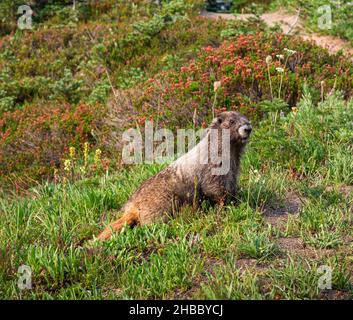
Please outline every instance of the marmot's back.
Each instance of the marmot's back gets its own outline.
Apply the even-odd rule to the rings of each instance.
[[[135,192],[122,209],[123,212],[127,212],[132,208],[138,212],[139,225],[147,224],[154,222],[160,219],[164,220],[168,214],[172,212],[173,201],[175,201],[176,195],[180,182],[175,175],[173,171],[168,167],[146,181],[135,191]]]

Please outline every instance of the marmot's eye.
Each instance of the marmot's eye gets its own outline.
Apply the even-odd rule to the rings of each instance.
[[[232,118],[229,122],[230,124],[234,124],[235,122]]]
[[[218,118],[218,123],[222,123],[222,119],[220,118]]]

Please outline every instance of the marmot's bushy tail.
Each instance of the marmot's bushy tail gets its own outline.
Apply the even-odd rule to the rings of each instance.
[[[126,224],[130,226],[132,226],[138,223],[138,215],[134,212],[127,212],[119,219],[113,222],[108,226],[98,235],[97,239],[100,240],[106,240],[114,233],[121,230],[124,226]]]

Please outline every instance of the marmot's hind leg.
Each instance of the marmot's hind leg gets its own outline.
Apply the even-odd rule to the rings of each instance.
[[[98,235],[97,239],[102,241],[106,240],[111,237],[112,234],[116,232],[120,232],[121,230],[124,226],[126,224],[130,226],[136,225],[139,221],[138,220],[138,215],[134,212],[129,212],[125,214],[121,217],[121,218],[113,222],[108,226]]]

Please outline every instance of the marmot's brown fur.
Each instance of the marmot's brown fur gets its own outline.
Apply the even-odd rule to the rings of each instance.
[[[144,182],[130,198],[121,210],[124,216],[107,226],[102,233],[98,235],[97,239],[102,240],[106,240],[115,232],[120,231],[126,223],[129,226],[149,224],[158,221],[166,221],[178,206],[185,204],[190,204],[194,203],[196,198],[199,200],[207,199],[217,203],[224,201],[226,197],[235,197],[237,189],[237,180],[240,168],[240,160],[243,149],[247,142],[251,132],[251,126],[248,120],[243,116],[236,112],[223,112],[214,119],[209,127],[211,129],[218,129],[218,134],[223,129],[229,129],[230,135],[230,170],[224,175],[216,175],[212,174],[212,168],[219,168],[222,164],[201,164],[195,161],[195,155],[202,153],[204,149],[209,150],[210,144],[207,131],[205,137],[191,150],[172,163],[166,168],[154,176]],[[218,151],[222,146],[220,140],[221,135],[218,135]]]

